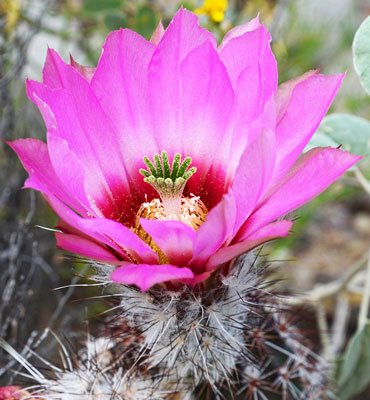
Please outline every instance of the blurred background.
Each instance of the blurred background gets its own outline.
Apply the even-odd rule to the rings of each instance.
[[[273,38],[272,47],[278,62],[280,83],[318,67],[325,74],[348,72],[330,112],[344,112],[370,119],[370,98],[363,90],[352,64],[352,43],[354,35],[360,24],[370,13],[370,0],[242,0],[216,1],[221,7],[209,10],[203,1],[142,0],[0,0],[0,139],[11,140],[26,137],[45,139],[45,128],[38,110],[25,95],[25,78],[41,80],[42,68],[48,47],[56,49],[66,62],[72,54],[77,63],[96,66],[106,35],[112,30],[129,27],[149,39],[160,19],[166,27],[180,5],[197,12],[203,26],[212,31],[219,40],[233,26],[246,22],[259,14],[261,20],[269,29]],[[35,347],[39,336],[46,326],[71,335],[86,328],[81,321],[94,325],[105,305],[95,300],[79,300],[94,295],[94,290],[74,287],[54,291],[50,290],[79,280],[79,275],[86,275],[86,267],[80,262],[56,248],[53,233],[42,228],[54,228],[57,219],[40,194],[29,190],[21,190],[26,174],[16,156],[5,143],[0,142],[0,335],[21,352],[24,344]],[[317,286],[338,279],[355,264],[361,262],[370,245],[370,199],[355,178],[353,172],[349,172],[322,195],[291,216],[296,219],[293,234],[288,238],[263,247],[262,252],[276,270],[274,277],[281,279],[278,289],[290,294],[301,294]],[[356,327],[358,309],[361,302],[360,288],[364,277],[359,274],[349,288],[334,298],[328,298],[323,303],[326,319],[330,326],[341,323],[341,333],[335,351],[340,354]],[[19,367],[1,352],[0,386],[11,383],[12,374],[5,371]],[[370,178],[369,162],[365,160],[361,167],[363,174]],[[369,389],[355,399],[370,399]],[[43,345],[41,352],[47,354],[54,344]],[[307,319],[313,317],[307,309]]]

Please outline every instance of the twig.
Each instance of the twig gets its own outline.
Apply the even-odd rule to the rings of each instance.
[[[365,253],[359,261],[354,264],[344,276],[336,280],[323,285],[320,285],[303,295],[299,297],[289,297],[283,298],[282,302],[287,302],[289,305],[298,306],[306,304],[307,302],[311,303],[320,302],[327,299],[335,297],[346,288],[353,278],[358,273],[363,269],[369,257],[369,253]]]
[[[370,195],[370,183],[362,173],[358,166],[354,166],[354,174],[358,181],[366,192]]]
[[[49,328],[53,327],[53,326],[57,320],[64,309],[65,304],[66,304],[72,295],[75,289],[75,288],[74,284],[78,282],[80,280],[80,276],[75,276],[72,280],[70,285],[68,289],[62,298],[58,301],[58,306],[52,315],[49,321],[48,326]],[[87,265],[86,265],[81,272],[81,276],[82,275],[88,270],[89,266]]]
[[[370,298],[370,249],[369,251],[369,258],[367,267],[367,271],[365,285],[360,310],[358,322],[358,329],[360,329],[364,327],[368,319],[369,306]]]
[[[327,322],[325,306],[320,302],[316,304],[316,310],[317,322],[319,330],[323,352],[323,357],[327,360],[334,360],[334,355],[332,352],[329,330],[328,322]]]
[[[336,356],[341,350],[345,342],[346,338],[347,327],[351,309],[347,297],[342,294],[340,294],[337,299],[334,316],[334,320],[332,325],[331,334],[331,349],[332,353]]]

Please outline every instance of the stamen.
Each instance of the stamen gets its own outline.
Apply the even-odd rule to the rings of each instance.
[[[196,167],[188,168],[192,161],[190,157],[185,157],[181,164],[181,156],[178,152],[174,156],[171,168],[169,161],[168,156],[166,151],[162,151],[160,156],[158,153],[153,156],[154,163],[152,163],[148,157],[144,157],[144,162],[149,170],[141,169],[139,171],[144,177],[144,181],[152,185],[157,191],[161,198],[167,215],[172,215],[179,216],[181,205],[181,197],[186,183],[196,171]]]
[[[158,253],[161,265],[169,262],[165,255],[156,244],[151,236],[145,231],[141,225],[141,218],[160,220],[171,220],[175,219],[184,223],[190,227],[196,232],[205,221],[208,213],[208,209],[200,199],[200,198],[192,195],[191,197],[182,197],[180,200],[180,212],[177,218],[173,218],[173,215],[169,215],[166,209],[166,206],[164,202],[157,198],[154,199],[150,202],[143,203],[137,213],[135,223],[134,232]]]

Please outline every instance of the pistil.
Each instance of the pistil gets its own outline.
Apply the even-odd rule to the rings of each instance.
[[[176,219],[180,219],[181,215],[181,200],[183,191],[187,182],[196,171],[196,167],[189,167],[192,161],[190,157],[185,157],[181,163],[181,155],[178,153],[175,154],[173,159],[172,166],[170,166],[168,156],[166,151],[162,151],[160,155],[156,153],[153,157],[154,163],[147,157],[143,158],[148,170],[142,169],[138,170],[144,177],[144,182],[151,184],[153,188],[157,191],[162,201],[165,213],[168,218],[172,216]]]

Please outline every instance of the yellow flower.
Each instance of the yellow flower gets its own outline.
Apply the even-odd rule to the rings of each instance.
[[[211,19],[215,22],[221,22],[224,18],[224,13],[227,8],[228,4],[227,0],[205,0],[202,7],[194,10],[196,14],[208,15],[210,19]]]
[[[13,28],[14,28],[18,21],[20,13],[20,5],[18,1],[19,0],[1,0],[0,3],[0,15],[5,15],[6,24],[4,29],[7,33],[11,32]]]

